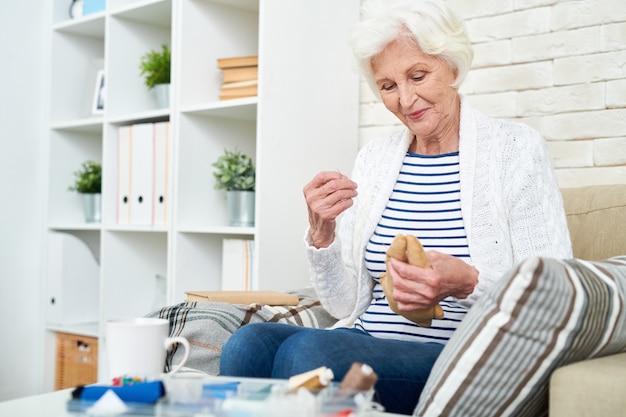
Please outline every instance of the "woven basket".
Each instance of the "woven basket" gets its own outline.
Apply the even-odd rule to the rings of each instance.
[[[98,347],[98,343],[97,338],[64,333],[57,333],[57,348],[55,390],[76,387],[74,386],[95,383],[97,379]]]

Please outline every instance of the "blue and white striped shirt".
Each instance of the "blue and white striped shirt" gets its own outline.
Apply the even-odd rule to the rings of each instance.
[[[405,158],[392,194],[379,222],[366,248],[365,260],[366,266],[375,283],[372,302],[368,308],[355,323],[356,327],[376,337],[425,342],[446,343],[467,312],[467,308],[458,304],[450,297],[440,303],[446,316],[441,320],[433,320],[431,327],[421,327],[394,313],[389,307],[379,281],[379,276],[386,271],[385,258],[387,249],[397,234],[413,234],[419,239],[425,250],[434,250],[454,256],[471,263],[464,225],[461,213],[460,191],[459,152],[433,156],[420,155],[408,152]]]

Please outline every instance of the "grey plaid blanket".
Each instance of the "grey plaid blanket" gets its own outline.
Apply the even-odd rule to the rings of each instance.
[[[170,337],[182,336],[188,339],[190,346],[190,354],[185,367],[213,375],[219,375],[219,361],[222,347],[232,333],[245,324],[259,322],[277,322],[309,327],[324,328],[329,327],[337,321],[325,311],[311,288],[306,288],[295,292],[299,297],[299,303],[295,306],[272,306],[256,304],[245,305],[213,302],[187,302],[165,307],[158,311],[150,313],[146,317],[158,317],[168,319],[170,323]],[[166,362],[166,371],[182,360],[182,349],[174,348],[168,354]]]

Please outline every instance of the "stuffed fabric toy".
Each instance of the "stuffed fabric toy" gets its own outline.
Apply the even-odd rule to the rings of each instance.
[[[387,269],[389,265],[390,258],[394,258],[422,268],[429,268],[430,265],[423,248],[420,242],[415,236],[398,234],[394,239],[387,251],[386,257]],[[384,272],[380,277],[381,284],[391,310],[422,327],[429,327],[432,323],[432,319],[443,319],[444,315],[443,311],[440,305],[438,304],[426,309],[415,310],[407,312],[402,312],[398,311],[397,303],[393,297],[393,284],[392,279]]]

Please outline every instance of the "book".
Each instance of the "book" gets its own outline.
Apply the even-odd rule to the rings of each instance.
[[[220,58],[217,59],[217,64],[220,69],[238,67],[254,66],[258,66],[258,55],[253,55],[249,56],[243,56]]]
[[[223,83],[221,89],[224,90],[229,90],[241,88],[246,87],[250,87],[257,86],[258,84],[258,80],[254,79],[256,80],[245,80],[233,82],[225,83]]]
[[[226,83],[241,81],[252,80],[258,79],[258,66],[245,66],[243,67],[238,67],[226,68],[222,69],[223,78],[223,82]]]
[[[191,302],[195,301],[200,302],[219,302],[235,304],[261,304],[275,306],[296,306],[300,300],[296,294],[284,293],[270,290],[242,291],[230,290],[232,291],[186,291],[186,301]]]
[[[254,240],[226,238],[222,242],[222,267],[221,290],[249,290],[253,288],[254,262]]]
[[[104,11],[105,9],[105,0],[84,0],[83,2],[83,6],[82,15],[85,16],[95,13]]]
[[[237,98],[250,97],[256,96],[258,93],[258,86],[256,83],[252,85],[234,86],[221,86],[219,98],[221,100],[225,100]]]
[[[238,92],[234,91],[236,92],[230,92],[220,93],[219,101],[220,100],[229,100],[243,98],[252,97],[256,97],[257,93],[256,92],[252,93],[244,92]]]

